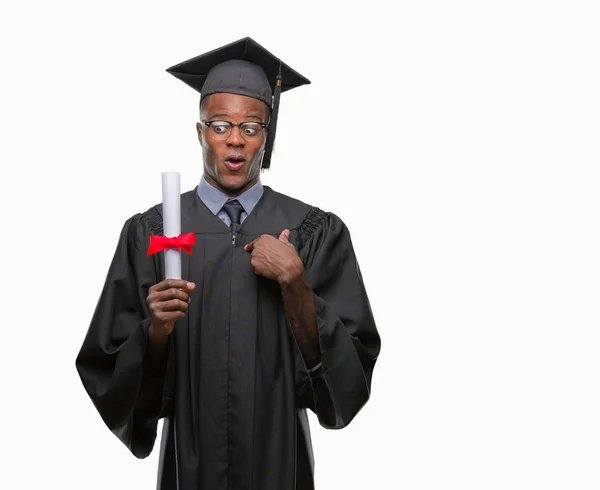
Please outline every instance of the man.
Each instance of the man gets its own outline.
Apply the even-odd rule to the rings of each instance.
[[[182,233],[194,233],[196,242],[190,255],[182,253],[182,280],[165,280],[162,254],[147,255],[151,235],[162,235],[161,204],[126,221],[99,302],[76,363],[82,382],[106,424],[139,459],[147,456],[154,447],[158,419],[164,418],[158,489],[253,490],[313,489],[313,459],[306,409],[314,411],[323,427],[337,429],[347,426],[369,398],[372,372],[381,345],[347,228],[337,216],[273,191],[260,183],[260,169],[269,167],[281,91],[310,82],[252,40],[248,37],[167,70],[201,92],[200,120],[196,127],[204,161],[204,174],[198,188],[181,195]]]

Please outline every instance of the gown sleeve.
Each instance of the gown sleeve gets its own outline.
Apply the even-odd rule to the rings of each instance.
[[[306,373],[306,382],[302,383],[299,393],[300,401],[316,414],[322,426],[329,429],[339,429],[348,425],[370,397],[371,382],[374,366],[380,351],[380,339],[352,244],[349,231],[340,218],[331,213],[325,213],[319,210],[319,214],[312,216],[312,231],[299,253],[304,262],[308,280],[312,287],[314,295],[318,333],[321,355],[321,363]]]
[[[151,452],[155,442],[158,419],[167,414],[170,408],[172,379],[173,374],[172,361],[173,350],[170,338],[164,363],[158,369],[150,364],[146,353],[150,316],[146,300],[149,288],[159,280],[157,256],[147,257],[146,252],[149,239],[148,225],[143,215],[138,214],[128,220],[123,228],[98,302],[82,346],[76,360],[76,367],[85,389],[108,428],[123,442],[136,457],[145,459]]]

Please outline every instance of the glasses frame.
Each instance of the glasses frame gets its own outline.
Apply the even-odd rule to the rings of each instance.
[[[239,132],[241,137],[246,141],[247,141],[243,134],[242,129],[243,125],[248,124],[259,124],[263,130],[269,127],[268,123],[261,122],[255,121],[245,121],[238,123],[234,123],[230,121],[222,120],[213,120],[209,121],[199,121],[207,127],[210,128],[211,124],[218,123],[226,123],[230,125],[229,131],[226,137],[220,138],[211,133],[211,136],[216,139],[223,141],[228,139],[231,135],[234,127],[238,127]],[[256,138],[250,138],[250,142],[256,140]]]

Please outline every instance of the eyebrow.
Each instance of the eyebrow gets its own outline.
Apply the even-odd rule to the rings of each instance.
[[[231,116],[230,114],[226,113],[216,113],[218,114],[213,114],[208,117],[208,119],[213,119],[217,117],[225,117],[227,118]],[[249,113],[244,115],[245,118],[254,118],[262,122],[262,119],[259,115],[255,114]]]
[[[209,115],[208,119],[214,119],[216,117],[229,117],[229,114],[225,113],[219,113],[215,114]]]

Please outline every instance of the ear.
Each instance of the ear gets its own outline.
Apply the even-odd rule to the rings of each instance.
[[[196,125],[197,132],[200,145],[203,146],[202,126],[203,125],[199,122],[197,122]]]

